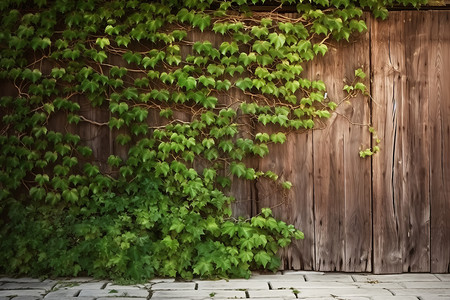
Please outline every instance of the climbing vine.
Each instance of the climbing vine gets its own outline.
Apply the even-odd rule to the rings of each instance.
[[[245,158],[250,156],[265,157],[273,143],[285,143],[288,132],[311,129],[331,116],[337,104],[326,97],[326,87],[323,81],[306,79],[303,72],[304,64],[328,52],[327,40],[333,39],[350,41],[352,35],[366,31],[362,8],[370,9],[376,17],[386,18],[388,5],[398,4],[418,6],[424,0],[360,0],[271,1],[271,12],[257,12],[253,6],[265,4],[263,0],[235,0],[231,1],[193,0],[176,1],[98,0],[75,1],[67,0],[5,0],[0,2],[1,19],[0,40],[0,76],[4,92],[0,99],[0,242],[0,271],[11,274],[62,276],[85,274],[92,276],[139,281],[156,276],[182,277],[249,276],[250,269],[268,268],[275,271],[280,265],[277,250],[304,236],[298,229],[274,218],[268,207],[250,219],[234,218],[231,210],[230,187],[234,178],[244,180],[272,179],[283,190],[292,186],[270,170],[257,170],[246,164]],[[85,122],[99,130],[105,128],[115,140],[104,149],[117,149],[104,161],[99,161],[89,143],[76,134],[76,128]],[[366,92],[363,70],[357,69],[354,84],[344,87],[351,97],[356,92]],[[108,120],[93,119],[86,111],[108,111]],[[285,7],[297,11],[295,16],[279,13]],[[254,131],[269,126],[276,129],[274,133]]]

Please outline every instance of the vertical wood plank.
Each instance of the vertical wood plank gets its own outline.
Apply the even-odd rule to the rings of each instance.
[[[370,159],[361,159],[358,154],[361,144],[370,145],[370,135],[367,127],[355,124],[370,124],[370,108],[367,97],[358,96],[349,103],[344,102],[328,122],[326,128],[322,130],[315,130],[313,134],[314,168],[314,190],[316,242],[316,270],[357,272],[371,271],[372,228],[371,211],[371,182]],[[314,79],[323,79],[327,86],[329,98],[337,103],[346,96],[342,90],[344,83],[335,81],[345,75],[348,84],[353,81],[355,69],[362,67],[368,71],[369,51],[369,33],[361,35],[355,43],[341,43],[334,45],[323,59],[318,59],[313,66]]]
[[[401,93],[404,88],[404,81],[402,77],[405,68],[402,53],[403,47],[401,39],[404,30],[404,24],[400,13],[391,12],[389,19],[383,22],[373,20],[372,25],[372,50],[371,54],[372,70],[373,123],[381,140],[380,147],[382,151],[373,157],[373,221],[374,273],[398,273],[402,271],[402,257],[400,248],[399,215],[400,217],[398,200],[401,186],[396,183],[399,159],[401,149],[398,145],[399,136],[403,133],[397,129],[398,113],[403,105]]]
[[[282,250],[280,254],[282,261],[281,269],[292,269],[313,270],[315,266],[314,246],[315,242],[314,230],[313,187],[312,133],[294,133],[287,136],[286,142],[282,145],[271,145],[269,155],[259,161],[259,170],[264,171],[272,170],[285,180],[291,181],[293,185],[291,189],[287,192],[278,186],[269,179],[259,179],[256,186],[258,191],[257,198],[258,211],[264,207],[271,207],[275,217],[293,225],[304,233],[306,239],[295,241],[287,248]]]
[[[430,103],[429,107],[430,137],[430,186],[431,218],[431,272],[442,273],[450,273],[450,267],[450,161],[447,156],[450,151],[450,86],[448,82],[450,75],[450,11],[437,11],[433,13],[431,32],[432,36],[431,44],[432,43],[429,68],[430,68]]]
[[[416,12],[405,12],[406,20],[405,35],[406,79],[405,104],[401,113],[404,121],[400,124],[405,132],[403,144],[404,149],[402,158],[403,176],[404,194],[402,198],[403,212],[402,221],[404,230],[402,234],[404,244],[403,249],[403,272],[430,272],[430,254],[429,250],[430,236],[430,203],[428,190],[429,184],[429,153],[428,148],[430,143],[428,133],[428,107],[430,102],[429,95],[429,76],[428,72],[429,56],[431,38],[431,13],[426,11]]]
[[[428,149],[429,141],[427,129],[429,96],[428,75],[428,52],[430,32],[430,12],[406,12],[391,12],[388,22],[375,21],[373,27],[372,59],[373,79],[373,96],[375,103],[373,111],[374,126],[382,140],[380,155],[376,155],[373,160],[374,212],[374,273],[425,272],[430,270],[429,255],[430,225],[430,203],[427,191],[429,184],[429,154]]]

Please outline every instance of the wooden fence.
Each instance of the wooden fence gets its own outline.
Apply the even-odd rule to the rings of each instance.
[[[329,44],[329,52],[306,67],[304,71],[310,79],[321,79],[326,83],[328,97],[336,102],[345,97],[342,88],[345,83],[335,78],[344,78],[350,82],[354,77],[354,70],[361,67],[369,74],[366,84],[370,89],[371,97],[357,97],[343,103],[322,128],[302,134],[291,134],[284,145],[273,145],[268,156],[262,159],[252,159],[248,162],[261,170],[273,170],[294,184],[286,198],[276,191],[271,181],[262,179],[256,182],[236,181],[233,186],[233,193],[238,200],[233,204],[234,214],[248,216],[253,215],[264,207],[272,207],[275,216],[295,225],[305,233],[305,240],[295,242],[282,252],[282,268],[327,271],[388,273],[413,272],[450,272],[450,160],[447,156],[450,151],[450,10],[423,11],[392,11],[387,21],[375,20],[367,14],[368,32],[349,42]],[[102,169],[107,169],[106,160],[110,153],[126,155],[126,149],[116,144],[109,128],[81,122],[78,126],[71,124],[69,130],[79,134],[84,142],[94,149],[93,155]],[[108,110],[92,109],[87,100],[80,99],[81,110],[80,114],[99,123],[107,122],[110,116]],[[381,151],[371,158],[359,158],[359,149],[369,147],[373,142],[367,126],[372,123],[378,134]],[[52,128],[66,121],[57,117],[50,120]],[[159,122],[158,112],[150,112],[149,119]]]
[[[389,273],[414,272],[450,272],[450,159],[446,156],[450,151],[450,11],[393,11],[387,21],[378,21],[367,15],[368,32],[353,43],[334,44],[327,55],[308,69],[311,78],[322,78],[327,85],[329,97],[335,101],[343,98],[342,82],[335,82],[336,78],[352,79],[356,68],[362,67],[370,72],[370,88],[372,97],[358,97],[342,105],[329,121],[327,128],[289,137],[287,144],[273,147],[269,156],[258,161],[259,169],[275,169],[294,185],[285,203],[267,182],[260,182],[253,186],[244,187],[236,191],[244,201],[236,204],[236,211],[249,214],[265,206],[273,207],[276,216],[294,224],[305,232],[305,240],[296,242],[282,253],[284,269],[297,269],[329,271]],[[371,158],[359,158],[358,151],[372,143],[367,127],[361,125],[371,123],[377,131],[382,151]]]
[[[294,184],[286,199],[277,192],[270,180],[261,179],[256,183],[238,180],[234,182],[232,191],[238,200],[233,205],[235,215],[251,216],[264,207],[272,207],[275,216],[295,225],[305,233],[305,240],[294,242],[292,246],[282,252],[283,269],[356,272],[390,273],[409,272],[450,272],[450,160],[446,155],[450,148],[450,11],[431,11],[403,11],[391,12],[388,21],[378,21],[367,15],[368,32],[351,41],[329,45],[330,51],[321,59],[304,68],[308,78],[325,80],[329,99],[336,101],[345,97],[342,87],[345,83],[335,79],[344,78],[350,82],[354,77],[354,70],[361,67],[370,75],[366,83],[373,97],[357,97],[341,104],[336,113],[322,128],[308,133],[291,134],[285,144],[271,146],[269,156],[262,159],[249,159],[248,163],[261,170],[273,170]],[[126,157],[126,148],[114,143],[114,137],[106,126],[100,127],[85,123],[70,128],[93,148],[98,165],[106,169],[106,160],[111,152]],[[359,158],[359,149],[368,147],[373,143],[367,125],[372,123],[381,140],[381,151],[372,158]],[[81,114],[100,123],[109,121],[109,112],[99,109],[93,110],[87,100],[80,99]],[[155,123],[161,122],[157,112],[150,112],[149,117]],[[54,119],[55,128],[64,120]],[[211,37],[214,45],[222,42]]]

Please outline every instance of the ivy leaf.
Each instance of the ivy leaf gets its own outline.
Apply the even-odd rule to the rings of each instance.
[[[209,15],[201,14],[196,14],[193,19],[192,22],[193,26],[196,27],[198,27],[202,33],[204,29],[210,25],[211,18]]]
[[[269,153],[269,150],[266,144],[257,144],[253,146],[252,149],[253,154],[258,155],[261,157],[263,157]]]
[[[138,64],[141,62],[142,58],[140,54],[138,53],[134,53],[130,51],[128,51],[122,56],[125,61],[129,64],[133,63]]]
[[[188,91],[196,87],[197,83],[196,79],[194,77],[190,76],[188,77],[184,76],[180,76],[178,80],[178,85],[181,87],[183,87]]]
[[[202,145],[208,149],[209,149],[215,144],[214,139],[210,138],[206,138],[202,141]]]
[[[356,83],[354,87],[355,89],[359,89],[362,93],[364,93],[366,89],[366,87],[363,83],[359,82],[357,83]]]
[[[323,56],[324,56],[328,49],[328,47],[324,44],[314,44],[313,49],[313,50],[316,55],[320,52],[322,55]]]
[[[216,89],[219,90],[224,90],[228,91],[231,86],[231,82],[227,79],[223,80],[225,81],[220,80],[216,81]]]
[[[51,45],[51,40],[48,38],[44,38],[36,37],[31,40],[30,44],[33,50],[38,50],[36,49],[41,48],[42,50]]]
[[[81,86],[82,91],[84,92],[88,91],[92,93],[98,89],[99,88],[99,84],[97,82],[88,80],[89,79],[86,79],[82,81]]]
[[[274,45],[275,49],[278,49],[282,47],[285,43],[286,39],[284,35],[283,34],[271,33],[268,37],[270,41],[270,43]]]
[[[270,135],[271,142],[283,144],[286,140],[286,135],[284,133],[280,132],[273,134]]]
[[[222,55],[226,55],[228,52],[232,55],[237,52],[239,51],[238,45],[234,42],[229,43],[227,42],[222,42],[222,43],[219,48],[219,49],[222,54]]]
[[[96,44],[100,46],[101,50],[102,49],[106,46],[110,45],[110,40],[108,38],[104,37],[105,38],[97,38],[96,40]]]
[[[230,152],[233,148],[233,143],[229,140],[223,140],[219,143],[219,147],[225,152]]]
[[[208,109],[215,108],[216,104],[218,103],[218,99],[216,97],[212,96],[207,96],[202,102],[202,103],[205,108],[210,108]]]
[[[230,166],[230,170],[232,174],[238,176],[236,177],[240,178],[244,176],[245,176],[246,172],[246,168],[244,164],[242,163],[240,163],[232,162]]]
[[[75,203],[78,201],[79,197],[78,191],[74,188],[70,190],[64,190],[62,193],[62,195],[63,199],[71,203]]]
[[[263,20],[262,18],[260,22],[261,24],[261,25],[266,27],[268,26],[272,26],[272,19],[268,18],[263,18]]]
[[[298,42],[297,49],[300,52],[305,52],[309,49],[311,49],[311,42],[308,40],[302,40]]]
[[[198,274],[199,276],[203,276],[211,273],[213,269],[213,267],[212,262],[205,259],[201,259],[194,265],[193,272],[194,274]]]
[[[358,77],[362,79],[365,79],[366,75],[362,70],[360,67],[359,69],[355,70],[355,77]]]
[[[115,42],[116,40],[117,45],[119,46],[123,46],[127,47],[131,40],[129,36],[117,36]]]
[[[318,22],[315,22],[312,27],[312,30],[317,34],[322,34],[327,35],[328,33],[328,28]]]
[[[207,111],[201,115],[201,120],[207,124],[208,126],[215,122],[215,116],[213,112],[209,111]]]
[[[238,79],[235,84],[237,87],[244,91],[253,87],[253,83],[251,79],[247,77],[243,79]]]
[[[253,52],[251,52],[248,54],[244,52],[242,53],[241,53],[238,59],[239,63],[241,63],[245,66],[247,66],[251,64],[252,62],[256,62],[256,54]]]
[[[282,22],[278,23],[278,25],[280,30],[285,32],[287,34],[291,32],[292,31],[294,31],[294,26],[293,24],[288,22],[287,23],[283,23]]]
[[[267,41],[262,41],[258,40],[253,44],[252,49],[258,53],[258,54],[262,54],[263,52],[268,51],[270,47],[271,47],[269,42]]]
[[[271,258],[271,256],[265,251],[259,251],[254,257],[255,262],[261,265],[265,268],[268,263],[270,262]]]
[[[55,68],[57,67],[53,68],[51,72],[51,76],[56,79],[58,79],[62,77],[63,77],[64,74],[66,74],[66,70],[63,68]]]
[[[253,26],[251,30],[251,33],[257,37],[259,40],[261,36],[267,36],[269,34],[269,30],[265,27]]]
[[[217,22],[219,23],[215,23],[212,30],[216,33],[219,33],[223,35],[228,31],[228,23],[223,23]]]
[[[319,80],[320,81],[313,81],[312,84],[312,88],[315,89],[319,90],[320,91],[325,91],[326,89],[325,83],[323,81]]]
[[[300,83],[296,80],[292,81],[290,81],[286,82],[285,86],[287,90],[292,91],[290,92],[295,93],[300,87]]]

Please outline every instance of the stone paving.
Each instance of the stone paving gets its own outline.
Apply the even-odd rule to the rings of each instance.
[[[270,275],[254,274],[249,280],[239,279],[211,281],[207,280],[177,281],[173,279],[153,279],[146,284],[128,285],[118,285],[108,281],[101,281],[90,278],[49,279],[43,280],[32,278],[16,278],[0,277],[0,300],[34,300],[38,299],[51,300],[65,299],[84,300],[136,300],[159,299],[163,300],[172,299],[213,299],[218,300],[235,299],[281,300],[288,299],[329,300],[333,299],[348,300],[450,300],[450,274],[414,274],[386,275],[331,273],[300,271],[286,271],[278,274]]]

